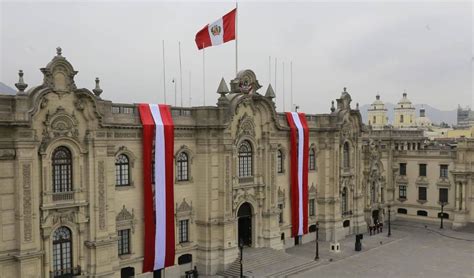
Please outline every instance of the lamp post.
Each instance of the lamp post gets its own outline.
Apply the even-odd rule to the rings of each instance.
[[[316,222],[316,238],[315,243],[316,241],[315,245],[316,251],[315,249],[316,254],[315,255],[315,259],[314,259],[315,261],[319,260],[319,241],[318,243],[319,237],[319,222]]]
[[[440,229],[441,229],[445,228],[443,227],[444,211],[444,207],[446,204],[446,202],[442,201],[441,203],[440,201],[441,207],[441,218]]]
[[[240,276],[241,278],[245,277],[243,275],[243,262],[242,264],[243,258],[243,248],[244,246],[243,241],[241,238],[239,242],[240,258]]]
[[[390,219],[391,215],[391,207],[392,206],[388,205],[388,237],[392,236],[391,235],[391,217]]]

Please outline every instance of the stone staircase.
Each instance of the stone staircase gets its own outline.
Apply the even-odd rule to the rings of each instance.
[[[311,267],[315,266],[315,262],[305,258],[288,254],[282,250],[277,250],[269,248],[244,248],[243,259],[243,273],[245,277],[270,277],[285,276],[305,270]],[[237,259],[224,271],[216,274],[219,276],[228,277],[240,277],[240,266],[239,259]]]

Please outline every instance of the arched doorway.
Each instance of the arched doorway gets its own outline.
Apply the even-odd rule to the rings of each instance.
[[[239,244],[241,241],[244,245],[251,246],[252,242],[252,208],[250,204],[246,202],[240,206],[240,207],[237,214],[238,218],[238,236]]]
[[[372,212],[372,216],[373,224],[378,224],[379,222],[379,210],[375,210],[373,211]]]

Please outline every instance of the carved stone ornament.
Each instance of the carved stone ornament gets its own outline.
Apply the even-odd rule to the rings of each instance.
[[[47,113],[45,121],[43,122],[44,128],[42,134],[42,146],[43,148],[53,139],[57,137],[71,137],[77,139],[79,135],[78,126],[78,121],[75,116],[74,112],[71,114],[67,113],[63,107],[59,106],[54,114]]]
[[[192,201],[190,205],[183,197],[181,204],[176,203],[176,207],[175,214],[177,219],[182,219],[189,218],[191,222],[193,222],[193,218],[194,212],[192,205]]]
[[[237,77],[231,81],[231,92],[234,93],[252,94],[256,93],[258,89],[262,87],[259,83],[254,72],[250,70],[244,70],[239,72],[238,71]]]
[[[282,191],[280,187],[278,189],[278,203],[284,204],[285,202],[285,190]]]
[[[126,208],[124,204],[123,207],[121,211],[117,214],[116,219],[116,223],[117,229],[119,229],[130,228],[134,233],[135,219],[134,212],[133,208],[131,214]]]
[[[236,134],[236,138],[240,138],[240,137],[245,135],[250,137],[255,138],[255,125],[252,117],[250,117],[246,112],[239,121]]]
[[[0,149],[0,160],[11,160],[15,159],[16,152],[15,149]]]
[[[50,88],[61,97],[64,93],[73,91],[77,88],[74,81],[74,76],[78,73],[73,68],[71,64],[63,57],[61,51],[57,51],[57,55],[53,59],[45,68],[41,68],[41,70],[44,75],[43,81],[43,85]]]
[[[75,218],[74,211],[65,211],[67,212],[62,212],[53,214],[52,217],[52,221],[53,225],[60,224],[68,223],[73,223],[75,222]]]

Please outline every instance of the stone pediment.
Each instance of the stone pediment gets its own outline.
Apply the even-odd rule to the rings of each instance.
[[[134,219],[133,209],[131,214],[125,207],[125,205],[124,204],[122,209],[116,217],[116,220],[117,222],[130,221]]]
[[[177,207],[176,211],[177,213],[184,212],[188,212],[192,211],[192,206],[190,206],[186,201],[184,197],[183,200],[179,206]]]
[[[74,70],[72,66],[62,55],[62,51],[59,46],[57,49],[57,54],[47,66],[41,69],[44,76],[43,81],[43,86],[48,87],[54,92],[60,94],[73,91],[77,88],[74,81],[74,77],[78,72]]]

